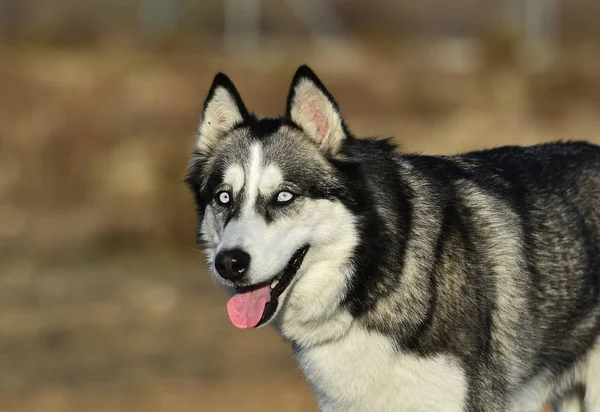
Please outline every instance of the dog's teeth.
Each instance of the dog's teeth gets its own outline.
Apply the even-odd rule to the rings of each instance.
[[[271,282],[270,288],[272,289],[276,287],[278,285],[279,281],[278,279],[273,279],[272,284]]]

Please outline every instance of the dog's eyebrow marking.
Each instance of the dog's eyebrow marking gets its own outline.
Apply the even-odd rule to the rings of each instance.
[[[258,189],[263,167],[262,149],[259,143],[255,143],[251,147],[245,182],[245,194],[246,202],[241,210],[248,212],[254,207],[258,193]]]
[[[244,181],[245,177],[244,171],[241,165],[233,165],[228,167],[224,174],[224,183],[225,183],[231,186],[233,192],[237,193],[241,191],[244,185]]]
[[[273,164],[269,164],[264,170],[260,179],[258,187],[261,194],[266,194],[272,192],[280,185],[283,180],[283,176],[279,168]]]

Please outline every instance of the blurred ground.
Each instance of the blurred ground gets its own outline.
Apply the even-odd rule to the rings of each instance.
[[[297,369],[290,349],[272,330],[241,332],[230,326],[225,313],[225,298],[206,273],[201,253],[193,249],[194,207],[182,182],[202,102],[215,72],[222,69],[232,77],[249,107],[261,115],[277,115],[283,112],[287,88],[296,67],[303,62],[311,65],[336,97],[352,130],[357,134],[395,135],[405,151],[448,153],[507,144],[526,144],[568,138],[599,142],[600,48],[580,43],[568,46],[546,72],[527,71],[507,41],[490,38],[480,43],[439,43],[391,45],[381,42],[313,48],[302,44],[267,47],[251,55],[224,53],[208,43],[190,50],[149,53],[114,44],[87,49],[23,47],[0,50],[0,410],[37,412],[104,411],[289,411],[316,411],[313,397]]]
[[[40,266],[33,262],[20,259],[1,264],[0,359],[0,406],[2,411],[60,412],[77,411],[232,411],[241,410],[306,411],[315,409],[311,396],[296,370],[290,350],[272,330],[247,333],[236,331],[228,322],[224,311],[225,299],[216,290],[200,267],[197,253],[191,256],[164,254],[144,255],[139,254],[88,261],[84,264]]]

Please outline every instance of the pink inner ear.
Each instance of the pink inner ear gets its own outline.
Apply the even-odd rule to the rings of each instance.
[[[222,129],[224,126],[226,122],[226,121],[225,117],[219,117],[217,118],[216,118],[213,126],[217,128]]]
[[[318,138],[318,143],[322,143],[324,140],[328,132],[328,126],[322,103],[322,99],[318,92],[314,91],[308,91],[302,97],[300,105],[300,111],[303,115],[305,121],[312,123],[315,128],[316,137]]]

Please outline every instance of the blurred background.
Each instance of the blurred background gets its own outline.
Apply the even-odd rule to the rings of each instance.
[[[316,411],[315,399],[297,368],[290,348],[270,329],[246,332],[233,329],[226,315],[225,298],[205,270],[203,256],[193,243],[195,220],[193,200],[182,183],[202,103],[215,72],[224,71],[232,77],[250,109],[265,117],[283,114],[287,88],[296,67],[305,62],[317,72],[338,101],[351,129],[358,135],[395,135],[403,150],[445,154],[506,144],[529,144],[566,138],[600,141],[600,2],[587,0],[275,0],[0,0],[0,410],[36,412],[105,411]]]

